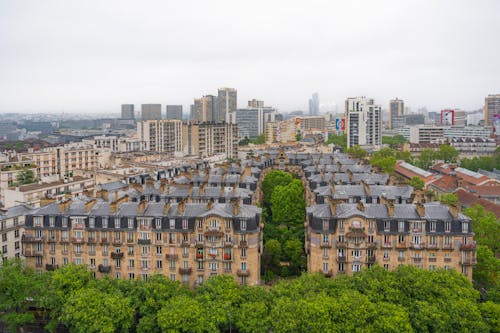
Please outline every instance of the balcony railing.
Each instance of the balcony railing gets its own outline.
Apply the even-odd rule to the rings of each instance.
[[[169,260],[177,260],[178,258],[178,254],[174,254],[168,253],[166,255],[166,259]]]
[[[109,273],[111,270],[111,266],[107,265],[106,266],[101,264],[98,267],[98,271],[101,273]]]
[[[338,248],[345,248],[347,247],[347,243],[345,242],[338,242],[336,246]]]
[[[27,257],[39,257],[43,256],[43,251],[39,250],[25,249],[24,252],[24,256]]]
[[[48,271],[52,271],[58,268],[59,266],[57,265],[47,264],[46,263],[45,268]]]
[[[237,275],[239,276],[248,277],[250,275],[250,271],[247,269],[238,269],[237,271]]]
[[[396,244],[396,248],[399,249],[407,249],[408,247],[407,243],[405,242],[399,242]]]
[[[345,263],[347,261],[347,257],[345,256],[337,256],[337,261],[340,263]]]
[[[321,248],[331,248],[332,246],[330,242],[328,241],[322,241],[320,245]]]
[[[179,270],[179,274],[186,275],[184,274],[188,274],[188,275],[192,273],[192,269],[191,267],[187,268],[184,268],[180,267]]]
[[[477,247],[475,241],[474,243],[470,243],[464,244],[463,242],[460,246],[460,249],[463,251],[472,251],[476,250]]]
[[[246,241],[240,241],[240,246],[241,248],[245,248],[248,247],[248,242]]]
[[[26,234],[25,234],[23,235],[22,236],[22,242],[27,243],[34,243],[43,242],[45,238],[43,237],[45,236],[38,236]]]
[[[375,263],[376,261],[376,256],[368,256],[367,259],[367,263]]]
[[[462,258],[460,262],[463,265],[476,265],[477,263],[477,259],[475,258]]]
[[[386,249],[390,249],[392,248],[392,244],[388,242],[387,243],[383,243],[382,246],[382,248]]]
[[[425,243],[411,243],[411,246],[410,246],[412,249],[421,250],[425,249],[426,247]]]
[[[376,243],[372,242],[367,242],[366,245],[368,249],[376,249],[377,245]]]
[[[414,263],[421,263],[422,262],[422,258],[418,257],[413,257],[415,258],[412,258]]]
[[[122,252],[116,253],[118,252],[111,252],[111,258],[114,259],[122,259],[124,257],[124,253]]]
[[[149,239],[138,239],[138,241],[137,241],[139,245],[149,245],[151,244],[151,240]]]

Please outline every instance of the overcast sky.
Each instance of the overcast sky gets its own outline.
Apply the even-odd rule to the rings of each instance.
[[[485,95],[500,92],[500,1],[469,0],[430,1],[324,1],[228,0],[100,1],[0,0],[0,112],[119,112],[121,103],[140,103],[183,104],[186,109],[194,97],[217,93],[217,88],[223,86],[238,88],[238,105],[244,107],[248,99],[257,98],[284,111],[307,109],[307,102],[313,92],[318,91],[322,105],[337,105],[341,112],[346,96],[367,95],[386,108],[391,97],[400,97],[413,109],[424,106],[433,111],[450,106],[470,110],[482,107]]]

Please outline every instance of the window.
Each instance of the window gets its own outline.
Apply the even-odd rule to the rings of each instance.
[[[20,233],[19,229],[15,229],[14,232],[14,236],[15,238],[19,238],[20,234]],[[53,233],[53,230],[50,231]]]
[[[338,271],[341,272],[345,272],[345,267],[344,263],[339,263],[338,266]]]
[[[241,270],[246,270],[247,268],[246,262],[242,262],[241,265]]]
[[[448,245],[448,247],[451,243],[451,237],[449,236],[445,236],[444,241],[445,239],[445,245]]]
[[[175,219],[170,219],[169,222],[169,228],[171,229],[175,229]],[[201,222],[200,220],[199,222]]]
[[[134,233],[130,231],[128,232],[127,241],[129,242],[133,242],[134,240]]]
[[[430,224],[430,232],[436,232],[436,223],[435,221],[431,221]]]
[[[42,218],[39,216],[35,216],[34,219],[34,225],[37,226],[41,226],[41,224]]]
[[[129,257],[130,255],[134,255],[134,246],[128,246],[128,253]]]
[[[240,226],[242,231],[245,231],[247,227],[247,221],[245,220],[241,220],[240,222]]]
[[[133,268],[135,267],[135,263],[134,259],[129,259],[128,262],[128,266],[129,268]]]
[[[119,217],[115,217],[114,220],[114,227],[115,229],[119,229],[120,227],[120,219]]]
[[[390,231],[390,221],[384,221],[384,231],[386,232]]]
[[[398,242],[401,243],[405,243],[405,236],[403,235],[398,235]]]
[[[385,259],[389,259],[389,251],[387,250],[385,250],[383,254],[383,258]]]
[[[54,216],[50,216],[49,219],[49,226],[51,227],[55,227],[55,218]]]
[[[169,263],[169,268],[171,269],[175,269],[175,260],[170,260]]]
[[[359,264],[353,264],[352,266],[352,270],[353,272],[357,272],[361,271],[361,265]]]
[[[398,221],[398,232],[404,232],[405,230],[404,221]]]
[[[232,221],[228,220],[226,222],[226,231],[230,231],[231,229],[231,222]]]
[[[161,220],[161,218],[156,218],[155,221],[155,228],[157,229],[161,229],[162,225]]]
[[[468,229],[469,224],[466,222],[462,222],[462,233],[468,233],[469,227]]]
[[[136,279],[135,278],[135,273],[129,273],[128,275],[130,280]]]
[[[323,241],[324,243],[328,243],[329,239],[329,235],[325,233],[324,235],[323,233]]]
[[[159,232],[155,233],[156,235],[156,239],[157,241],[161,241],[162,239],[162,234]]]
[[[162,247],[160,246],[156,246],[156,253],[157,255],[161,255],[162,253]]]
[[[107,227],[108,229],[108,217],[102,217],[102,228],[106,229]]]
[[[405,256],[404,251],[398,251],[398,259],[402,259],[406,257]],[[385,253],[384,254],[385,256]]]
[[[7,241],[7,233],[3,233],[2,236],[2,241],[5,242]]]
[[[241,257],[245,258],[247,254],[246,248],[241,248]]]
[[[451,222],[449,221],[445,221],[445,232],[450,232],[451,230]]]
[[[201,219],[199,220],[198,221],[198,228],[201,229],[202,229],[203,225],[203,221]]]
[[[162,260],[157,260],[156,263],[156,268],[161,269],[162,267]]]
[[[436,236],[429,236],[429,244],[434,245],[438,244],[437,243],[436,240]]]
[[[329,228],[329,220],[325,220],[327,219],[323,220],[323,230],[328,230]]]
[[[328,268],[329,269],[328,263],[324,262],[323,265],[323,272],[326,272],[324,273],[328,272]]]
[[[170,274],[170,279],[171,281],[175,281],[176,279],[176,275],[174,274]]]
[[[339,222],[339,229],[342,229],[343,231],[344,227],[344,221],[342,220],[340,221]]]
[[[187,230],[188,228],[188,221],[187,219],[183,219],[182,222],[182,229]]]
[[[384,264],[384,268],[387,270],[389,270],[389,264]]]
[[[128,218],[127,223],[129,229],[133,229],[134,227],[134,219],[132,218]]]

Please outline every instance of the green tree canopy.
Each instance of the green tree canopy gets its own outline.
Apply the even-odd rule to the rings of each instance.
[[[356,158],[364,158],[368,155],[367,151],[362,148],[358,145],[351,146],[353,147],[348,148],[346,152],[350,155]]]
[[[24,168],[24,169],[18,172],[16,178],[16,180],[19,185],[23,185],[30,184],[36,182],[35,174],[34,174],[33,170],[28,168]]]
[[[416,176],[414,177],[412,177],[407,183],[415,189],[417,190],[421,190],[423,189],[425,185],[424,181],[420,178]]]

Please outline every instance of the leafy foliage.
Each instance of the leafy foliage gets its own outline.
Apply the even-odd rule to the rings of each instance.
[[[480,169],[491,171],[494,169],[500,169],[500,148],[497,148],[493,156],[485,156],[470,158],[465,158],[460,161],[460,166],[467,169],[474,171],[478,171]]]
[[[395,148],[400,145],[405,143],[409,141],[403,136],[401,135],[396,135],[394,136],[382,136],[382,144],[386,144],[390,145],[391,148]]]
[[[90,273],[82,266],[71,266],[40,275],[24,268],[19,261],[7,261],[0,269],[0,298],[3,314],[1,318],[11,324],[11,332],[34,318],[25,303],[29,299],[29,304],[41,306],[39,300],[47,298],[46,304],[58,304],[58,307],[47,308],[48,311],[61,311],[56,317],[56,325],[65,324],[71,332],[229,332],[331,332],[498,332],[500,321],[500,308],[497,301],[478,302],[478,293],[463,275],[451,270],[428,271],[409,266],[402,266],[391,272],[379,267],[364,270],[351,277],[342,276],[330,279],[318,274],[304,274],[297,278],[281,280],[271,287],[237,285],[232,277],[220,275],[211,278],[194,291],[160,276],[154,276],[148,281],[124,281],[108,279],[93,280],[88,278]],[[291,240],[284,247],[283,252],[293,251],[298,245]],[[66,297],[59,299],[61,293],[66,293]]]
[[[440,201],[445,204],[450,205],[452,205],[458,203],[458,198],[456,194],[452,193],[445,193],[440,196]]]
[[[25,168],[19,172],[18,173],[16,177],[16,180],[19,185],[23,185],[30,184],[36,182],[36,178],[33,170],[32,170],[28,168]]]
[[[371,156],[370,160],[370,164],[377,167],[381,168],[385,173],[393,173],[397,160],[404,160],[411,163],[411,156],[410,152],[399,151],[386,147],[376,152]]]
[[[425,185],[424,181],[420,178],[416,176],[414,177],[412,177],[407,183],[415,189],[417,190],[421,190],[423,189]]]
[[[348,135],[344,134],[340,136],[331,134],[329,135],[328,136],[328,140],[324,142],[326,143],[324,144],[334,144],[334,145],[342,147],[343,151],[346,151],[347,147],[347,136]]]
[[[350,155],[356,158],[365,158],[368,154],[366,150],[357,145],[351,146],[353,147],[348,148],[346,152]]]

